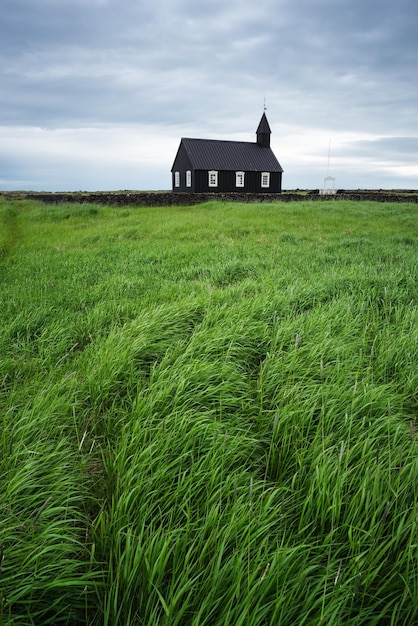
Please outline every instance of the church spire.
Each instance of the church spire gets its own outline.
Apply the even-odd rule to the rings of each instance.
[[[266,115],[264,111],[258,127],[256,132],[257,136],[257,144],[264,148],[270,148],[270,138],[271,132],[269,124]]]

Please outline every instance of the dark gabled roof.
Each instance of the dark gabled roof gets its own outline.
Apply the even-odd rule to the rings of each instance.
[[[204,139],[182,138],[181,143],[184,147],[194,170],[200,170],[259,171],[280,172],[284,172],[273,152],[270,148],[263,148],[256,143],[248,142]]]

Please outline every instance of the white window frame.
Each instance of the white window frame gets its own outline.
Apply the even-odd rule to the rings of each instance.
[[[192,172],[189,170],[187,170],[186,173],[186,187],[191,187],[192,185]]]
[[[261,175],[261,187],[264,188],[269,188],[270,186],[270,172],[262,172]]]
[[[177,171],[174,173],[174,177],[175,183],[174,181],[175,187],[180,187],[180,173],[181,172]]]
[[[236,174],[236,187],[238,187],[243,188],[245,183],[244,184],[245,178],[245,172],[241,171],[237,171]]]
[[[208,172],[208,186],[211,187],[218,187],[218,171],[216,171],[212,170]]]

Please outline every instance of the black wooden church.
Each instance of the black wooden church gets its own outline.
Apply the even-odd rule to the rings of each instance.
[[[264,111],[256,132],[256,142],[182,138],[172,168],[172,188],[174,192],[191,192],[202,193],[206,192],[281,193],[283,170],[270,147],[270,141],[271,129]]]

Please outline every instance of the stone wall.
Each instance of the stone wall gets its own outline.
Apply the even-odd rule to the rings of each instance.
[[[132,191],[110,192],[26,193],[19,192],[19,197],[41,201],[50,204],[75,203],[89,203],[114,206],[134,205],[139,206],[166,206],[177,205],[181,206],[197,204],[215,200],[233,202],[281,202],[311,200],[323,202],[334,202],[340,200],[368,200],[382,202],[418,202],[418,191],[400,191],[366,190],[362,191],[344,190],[338,190],[335,195],[320,195],[318,190],[303,191],[299,190],[275,194],[261,193],[257,194],[235,193],[175,193],[170,191],[162,192],[140,192]],[[7,191],[1,195],[8,196]]]

